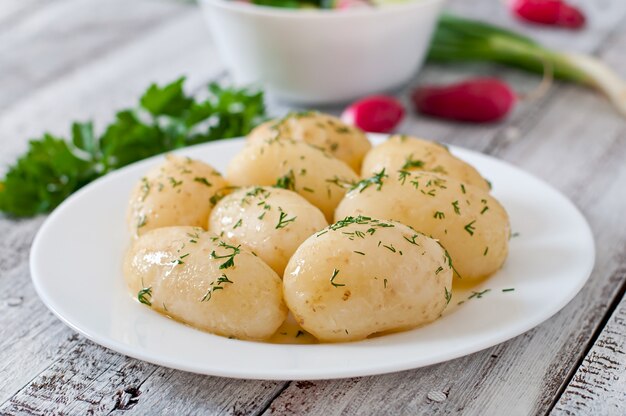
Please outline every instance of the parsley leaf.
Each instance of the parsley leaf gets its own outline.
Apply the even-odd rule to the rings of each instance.
[[[138,107],[117,112],[114,121],[104,128],[102,135],[97,135],[91,122],[73,123],[71,131],[71,141],[45,133],[41,138],[30,141],[28,150],[10,167],[0,182],[0,210],[12,216],[23,217],[49,212],[75,191],[106,173],[145,158],[186,146],[220,139],[245,135],[265,118],[265,106],[262,92],[247,89],[227,88],[214,84],[208,85],[209,97],[200,101],[184,93],[184,77],[164,86],[151,85],[141,98]]]

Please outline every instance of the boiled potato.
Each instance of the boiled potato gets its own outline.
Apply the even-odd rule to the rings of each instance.
[[[219,335],[241,339],[260,340],[270,337],[286,318],[287,310],[282,297],[281,279],[268,265],[245,249],[227,244],[217,236],[197,227],[167,227],[153,230],[135,240],[126,256],[124,264],[124,276],[132,294],[152,309],[197,328]]]
[[[474,167],[452,155],[447,148],[435,142],[402,135],[396,135],[391,137],[386,141],[370,150],[364,160],[361,175],[367,177],[379,172],[384,169],[388,172],[394,172],[401,169],[411,171],[416,170],[429,171],[450,177],[485,190],[490,190],[489,184]]]
[[[295,191],[323,212],[328,221],[332,221],[334,210],[345,193],[346,188],[358,180],[358,176],[343,162],[331,156],[323,151],[304,142],[299,142],[288,139],[282,139],[265,142],[248,142],[244,148],[230,162],[227,172],[227,178],[233,185],[242,186],[265,185],[273,185],[277,184],[281,187]]]
[[[317,208],[295,192],[283,189],[270,187],[252,187],[238,190],[222,199],[214,208],[209,219],[209,229],[229,241],[246,247],[256,254],[281,276],[288,261],[299,245],[311,235],[328,225],[323,213]]]
[[[443,249],[436,241],[423,235],[400,223],[358,216],[345,218],[309,238],[300,246],[287,265],[283,280],[285,301],[299,324],[321,341],[335,342],[361,340],[372,334],[389,331],[406,330],[435,320],[445,308],[451,296],[452,269]]]
[[[283,118],[266,122],[254,129],[248,136],[248,140],[252,142],[263,142],[273,140],[277,138],[286,138],[305,142],[320,148],[348,164],[358,174],[364,156],[371,147],[369,140],[360,129],[347,125],[337,118],[330,115],[323,114],[313,111],[291,113]]]
[[[439,240],[451,256],[453,265],[459,276],[467,282],[491,275],[501,267],[507,257],[510,228],[507,213],[497,200],[490,196],[487,191],[467,185],[454,179],[429,172],[410,172],[402,170],[389,174],[382,172],[364,180],[347,194],[336,210],[336,218],[342,218],[349,215],[364,215],[402,222],[423,233]]]
[[[205,163],[180,156],[168,155],[165,162],[160,166],[148,172],[133,189],[129,203],[128,216],[128,225],[132,235],[137,236],[156,228],[171,226],[184,225],[205,227],[212,207],[211,199],[222,188],[226,187],[227,183],[218,171]]]

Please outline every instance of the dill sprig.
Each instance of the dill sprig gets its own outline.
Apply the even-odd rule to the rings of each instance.
[[[335,279],[339,273],[339,270],[335,268],[330,279],[330,283],[335,287],[341,287],[346,285],[344,284],[335,282]]]
[[[209,287],[206,293],[201,300],[201,302],[205,302],[210,300],[212,298],[212,294],[216,291],[225,289],[222,284],[228,283],[232,284],[234,282],[228,279],[226,274],[223,273],[216,281],[210,282]]]
[[[412,155],[409,155],[409,156],[402,167],[403,170],[408,169],[413,169],[411,168],[419,169],[424,167],[425,166],[425,162],[421,160],[414,160],[412,159]]]
[[[152,290],[151,286],[146,288],[142,288],[138,293],[137,298],[140,303],[150,306],[152,305],[151,301],[152,295]]]
[[[274,187],[279,188],[290,190],[295,190],[296,183],[295,176],[293,170],[290,169],[284,176],[278,178],[274,186]]]
[[[475,231],[475,228],[473,224],[477,221],[474,220],[464,226],[465,231],[471,235],[469,236],[473,236]]]
[[[288,224],[295,221],[297,217],[295,216],[291,218],[287,218],[288,214],[282,211],[280,211],[278,224],[276,225],[275,229],[280,229],[290,225]]]
[[[214,259],[228,259],[218,267],[220,269],[226,269],[235,266],[234,260],[236,255],[238,255],[241,251],[240,249],[241,245],[235,246],[229,245],[223,241],[218,242],[218,246],[233,251],[229,254],[217,255],[214,249],[209,256]]]
[[[350,190],[356,190],[360,193],[371,186],[375,185],[378,192],[382,187],[383,183],[383,179],[389,176],[385,173],[386,169],[384,167],[381,171],[368,178],[366,178],[356,183]]]
[[[213,185],[204,177],[196,177],[193,179],[195,183],[196,182],[200,183],[208,187],[210,187]]]
[[[481,298],[487,293],[491,291],[491,289],[486,289],[480,292],[472,291],[472,294],[467,298],[470,299],[475,298],[479,299]]]

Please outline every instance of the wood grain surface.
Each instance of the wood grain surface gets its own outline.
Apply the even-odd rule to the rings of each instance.
[[[626,297],[623,297],[603,330],[557,403],[552,414],[557,415],[602,414],[626,414],[626,373],[624,365],[626,361]],[[622,268],[621,273],[622,278],[626,278],[626,270]]]
[[[472,126],[442,122],[411,115],[401,129],[404,133],[437,139],[498,156],[546,180],[573,200],[590,222],[597,245],[597,261],[591,279],[576,298],[553,318],[523,335],[488,350],[442,364],[396,374],[331,381],[274,382],[237,380],[195,375],[148,364],[116,354],[83,338],[57,320],[38,299],[30,281],[28,258],[31,241],[45,218],[16,220],[0,216],[0,414],[149,414],[316,414],[430,414],[507,415],[556,414],[623,415],[626,386],[626,301],[622,300],[626,277],[626,124],[599,95],[574,85],[556,84],[538,100],[522,102],[504,123],[490,126]],[[8,0],[0,5],[0,171],[25,149],[27,139],[48,131],[65,135],[72,120],[94,119],[98,127],[112,118],[114,110],[134,104],[139,93],[152,81],[169,81],[185,73],[189,78],[189,87],[194,90],[226,73],[198,10],[192,4],[166,1]],[[590,26],[581,33],[530,28],[514,21],[499,4],[490,0],[453,1],[447,7],[466,16],[482,18],[521,30],[551,46],[600,55],[626,78],[626,2],[618,0],[580,2],[590,15]],[[499,67],[473,64],[460,66],[427,66],[413,83],[443,82],[474,74],[498,75],[510,82],[520,93],[534,89],[539,78]],[[288,108],[273,102],[269,110],[278,116]],[[398,92],[399,99],[406,100],[408,88]]]

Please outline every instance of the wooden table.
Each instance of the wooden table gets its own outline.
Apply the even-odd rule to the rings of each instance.
[[[463,146],[500,157],[546,180],[571,198],[589,220],[597,243],[597,262],[589,282],[567,307],[543,324],[510,341],[467,357],[425,368],[389,375],[330,381],[300,382],[234,380],[189,374],[130,359],[87,341],[56,319],[39,300],[30,281],[28,262],[30,243],[45,217],[22,220],[0,217],[0,415],[9,414],[283,414],[419,414],[524,415],[528,414],[589,415],[626,414],[626,126],[626,119],[620,118],[602,97],[576,86],[556,83],[543,98],[521,104],[505,122],[487,127],[445,123],[411,115],[401,131]],[[0,9],[0,167],[12,162],[25,148],[27,139],[47,131],[66,135],[71,120],[94,118],[98,126],[111,119],[115,109],[134,104],[140,92],[152,81],[166,82],[187,73],[190,87],[197,88],[213,79],[227,77],[197,8],[189,3],[159,1],[3,0]],[[598,54],[626,78],[626,3],[622,0],[578,1],[589,11],[590,25],[581,33],[525,27],[514,22],[499,3],[492,0],[452,1],[448,7],[461,14],[490,20],[526,32],[550,46]],[[461,67],[427,66],[414,82],[453,80],[471,73],[492,74],[508,79],[520,92],[533,90],[538,78],[504,68],[482,65]],[[273,105],[270,112],[277,114],[287,109]]]

